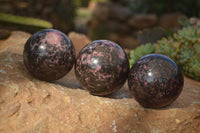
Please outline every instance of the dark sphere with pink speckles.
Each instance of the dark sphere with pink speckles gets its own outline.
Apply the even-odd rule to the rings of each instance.
[[[180,94],[182,90],[184,82],[184,77],[182,72],[175,62],[166,56],[159,54],[150,54],[145,56],[144,56],[137,61],[132,67],[129,74],[128,79],[128,84],[130,91],[138,102],[144,107],[151,108],[158,108],[166,106],[170,104],[175,101]]]
[[[77,78],[80,82],[83,88],[89,91],[91,94],[101,96],[107,95],[112,93],[120,89],[124,84],[128,76],[129,70],[129,62],[125,52],[124,52],[122,48],[115,43],[111,41],[105,40],[96,40],[98,41],[94,41],[83,48],[80,52],[76,60],[75,67],[75,73]]]
[[[53,81],[61,78],[67,74],[72,68],[75,61],[75,51],[74,47],[72,43],[65,34],[57,30],[51,29],[46,29],[34,34],[29,38],[24,47],[24,54],[23,52],[24,63],[30,73],[35,77],[41,80],[48,81]]]

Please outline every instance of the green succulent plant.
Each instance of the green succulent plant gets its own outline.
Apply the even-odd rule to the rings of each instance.
[[[174,39],[178,42],[180,46],[179,45],[179,50],[177,54],[176,61],[177,62],[182,66],[185,74],[186,75],[190,77],[195,79],[200,80],[200,27],[196,26],[190,26],[192,27],[188,27],[184,28],[181,30],[176,34],[174,34]]]
[[[156,53],[163,54],[169,57],[175,61],[176,63],[182,67],[185,75],[196,80],[200,80],[200,29],[199,20],[185,27],[184,27],[176,33],[173,34],[173,37],[165,38],[163,38],[156,43],[152,44],[147,43],[149,44],[142,45],[135,49],[130,52],[130,65],[132,65],[141,57],[147,54]]]
[[[171,38],[164,38],[161,40],[157,41],[157,43],[155,43],[153,47],[154,51],[154,52],[162,54],[164,54],[169,57],[173,60],[176,61],[176,56],[179,49],[179,45],[180,45],[179,43],[173,40],[173,38],[169,37]]]
[[[154,49],[151,43],[146,43],[148,44],[142,45],[138,47],[134,50],[131,50],[130,53],[130,60],[129,61],[131,66],[141,57],[147,54],[155,52],[154,51]]]

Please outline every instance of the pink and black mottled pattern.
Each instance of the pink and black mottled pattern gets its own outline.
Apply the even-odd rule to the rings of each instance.
[[[137,101],[144,107],[153,108],[157,108],[166,106],[170,104],[177,99],[177,98],[180,94],[182,90],[184,82],[184,77],[182,72],[178,67],[175,62],[166,56],[158,54],[150,54],[145,56],[144,56],[137,61],[132,67],[129,74],[128,79],[128,85],[131,92]]]
[[[77,78],[80,82],[82,86],[92,94],[95,95],[101,95],[101,96],[105,95],[110,94],[121,88],[124,84],[128,76],[129,70],[129,62],[125,53],[122,48],[115,43],[107,40],[96,40],[98,41],[94,41],[90,44],[84,47],[77,57],[75,65],[75,73]]]
[[[65,34],[57,30],[50,29],[46,29],[35,34],[29,38],[24,47],[24,51],[23,55],[24,59],[24,63],[31,74],[37,78],[41,80],[48,81],[52,81],[61,78],[67,74],[71,69],[72,68],[75,61],[75,51],[74,47],[72,43],[65,35]]]

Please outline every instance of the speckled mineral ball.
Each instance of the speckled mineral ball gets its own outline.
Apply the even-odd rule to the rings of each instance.
[[[71,69],[72,68],[75,61],[75,51],[74,47],[72,43],[65,34],[57,30],[51,29],[46,29],[34,34],[29,38],[24,47],[24,54],[23,52],[24,63],[30,73],[35,77],[41,80],[48,81],[52,81],[61,78],[67,74]]]
[[[77,78],[80,82],[83,88],[87,90],[92,94],[101,96],[110,94],[116,91],[121,88],[124,84],[128,76],[129,70],[129,62],[125,53],[122,48],[115,43],[111,41],[105,40],[97,40],[84,47],[80,52],[76,60],[75,67],[75,73]]]
[[[157,108],[166,106],[170,104],[177,99],[177,98],[180,94],[182,90],[184,82],[184,77],[182,72],[178,67],[175,62],[166,56],[158,54],[150,54],[145,56],[144,56],[137,61],[132,67],[129,74],[128,79],[128,84],[130,91],[138,102],[144,107],[153,108]]]

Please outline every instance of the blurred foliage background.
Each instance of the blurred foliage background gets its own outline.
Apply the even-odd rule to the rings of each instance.
[[[200,7],[199,9],[200,1],[198,0],[180,0],[178,1],[170,0],[117,0],[0,0],[0,13],[4,13],[22,16],[27,17],[32,17],[49,21],[53,24],[53,28],[60,30],[66,33],[74,30],[78,32],[87,33],[87,23],[92,15],[92,10],[88,9],[91,4],[89,3],[108,2],[116,3],[128,8],[131,10],[132,14],[143,13],[143,14],[154,13],[159,16],[165,13],[174,12],[180,12],[184,14],[189,17],[194,16],[199,17],[200,13]]]
[[[46,20],[52,23],[54,28],[61,30],[64,32],[68,32],[74,29],[74,18],[76,14],[76,8],[72,0],[0,0],[0,12],[3,13],[11,14],[16,15],[27,17],[32,17],[40,19]]]
[[[121,4],[130,8],[131,8],[132,12],[135,13],[155,13],[158,15],[160,15],[164,13],[175,12],[180,12],[185,14],[189,17],[190,16],[199,16],[200,9],[199,8],[199,0],[177,0],[179,1],[171,0],[110,0],[114,2],[118,2]]]

